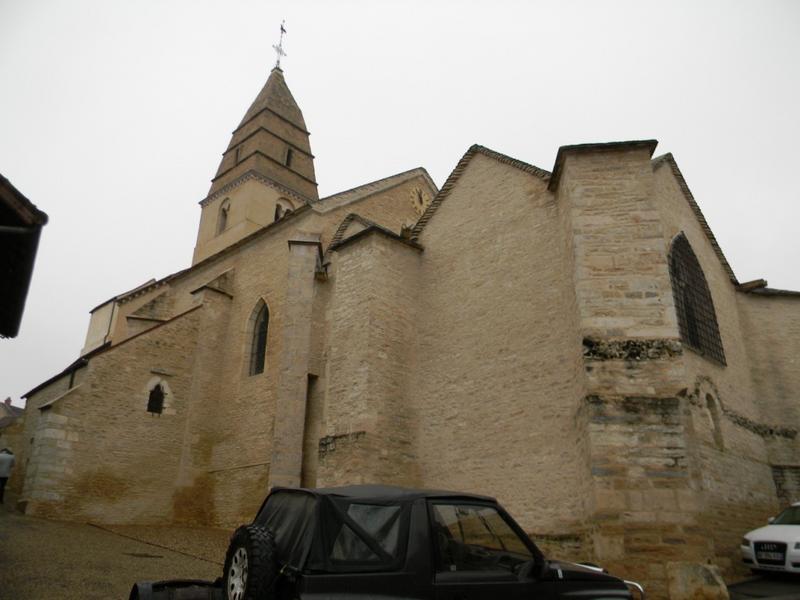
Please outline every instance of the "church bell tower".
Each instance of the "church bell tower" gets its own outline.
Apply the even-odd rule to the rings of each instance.
[[[275,47],[279,57],[264,86],[233,133],[230,143],[225,151],[207,197],[201,202],[202,212],[192,264],[197,263],[252,233],[282,218],[290,212],[318,199],[313,159],[304,118],[285,81],[279,58],[283,55],[282,42]]]

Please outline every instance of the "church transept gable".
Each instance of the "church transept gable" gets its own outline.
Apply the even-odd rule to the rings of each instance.
[[[690,209],[696,222],[714,253],[721,267],[734,286],[738,285],[739,283],[733,271],[715,237],[679,168],[672,154],[668,153],[653,159],[652,163],[657,182],[659,177],[670,176],[673,183],[678,189],[684,198]],[[671,231],[672,236],[677,235],[680,231]]]
[[[418,239],[427,225],[444,201],[450,196],[451,192],[469,166],[475,156],[480,155],[490,158],[502,164],[510,166],[532,175],[545,182],[549,180],[550,173],[537,167],[476,144],[469,148],[457,164],[441,188],[425,209],[412,229],[411,234],[412,239]]]

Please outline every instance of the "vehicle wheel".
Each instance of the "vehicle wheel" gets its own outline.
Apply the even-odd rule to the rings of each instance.
[[[276,558],[276,549],[273,534],[269,529],[256,525],[246,525],[238,528],[233,535],[226,555],[223,578],[224,600],[264,600],[272,597],[278,572],[278,566]]]

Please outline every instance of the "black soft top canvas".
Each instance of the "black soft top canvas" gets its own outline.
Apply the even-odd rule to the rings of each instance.
[[[333,488],[306,489],[273,487],[254,522],[269,528],[275,537],[279,562],[299,571],[304,569],[314,572],[362,572],[396,570],[405,565],[411,507],[414,502],[421,499],[454,498],[485,502],[495,502],[494,498],[458,492],[410,489],[391,486],[365,485]]]

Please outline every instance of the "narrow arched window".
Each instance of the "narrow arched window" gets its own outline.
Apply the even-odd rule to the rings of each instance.
[[[160,383],[158,384],[150,390],[148,401],[147,411],[156,414],[161,414],[163,410],[164,400],[164,391]]]
[[[230,208],[230,201],[226,198],[221,205],[219,211],[218,219],[217,224],[217,233],[218,235],[222,233],[226,230],[228,221],[228,217]]]
[[[269,318],[269,312],[266,304],[262,301],[257,309],[253,323],[249,370],[249,375],[256,375],[264,372]]]
[[[726,364],[723,348],[713,302],[707,282],[698,260],[685,235],[681,233],[673,240],[669,256],[670,275],[681,340],[687,346],[701,354],[724,365]]]

